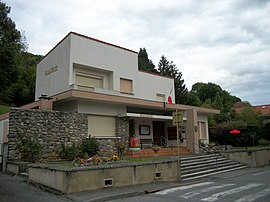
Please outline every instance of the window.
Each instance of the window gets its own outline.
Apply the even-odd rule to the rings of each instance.
[[[158,101],[165,102],[165,94],[163,94],[157,93],[156,96],[156,98]]]
[[[82,86],[90,87],[103,88],[103,78],[100,76],[93,75],[87,74],[77,73],[76,76],[76,84]]]
[[[132,81],[133,80],[131,80],[120,78],[120,92],[124,93],[128,93],[131,94],[133,90]]]
[[[115,135],[115,117],[107,116],[89,115],[88,118],[88,134],[89,134],[93,137],[114,137]]]
[[[199,122],[199,132],[198,130],[199,134],[199,138],[202,139],[206,139],[207,138],[206,131],[206,123],[204,122]]]

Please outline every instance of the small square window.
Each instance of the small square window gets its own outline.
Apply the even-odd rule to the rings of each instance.
[[[128,93],[131,94],[133,90],[132,80],[121,78],[120,79],[120,92],[124,93]]]

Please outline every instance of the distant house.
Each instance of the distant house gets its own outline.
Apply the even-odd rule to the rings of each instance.
[[[244,102],[238,102],[234,104],[233,109],[235,112],[239,113],[239,112],[247,107],[253,107],[256,111],[260,112],[260,117],[263,121],[265,123],[269,123],[270,121],[270,104],[254,106],[252,106],[248,103]]]
[[[260,111],[261,115],[260,113],[260,116],[263,120],[264,123],[270,123],[270,104],[268,104],[264,105],[254,106],[257,111]]]
[[[67,36],[62,39],[42,60],[37,66],[36,73],[36,87],[35,96],[36,102],[28,104],[23,108],[40,108],[59,111],[84,113],[88,115],[88,135],[92,137],[107,139],[112,139],[118,136],[120,132],[128,138],[135,134],[143,140],[152,140],[156,145],[167,146],[176,146],[176,139],[175,126],[173,126],[172,113],[177,110],[183,111],[184,115],[184,123],[181,129],[181,145],[194,152],[200,140],[209,143],[207,115],[218,114],[219,110],[198,107],[185,105],[175,104],[174,81],[172,78],[152,74],[138,70],[138,53],[134,51],[73,32],[70,32]],[[0,116],[0,137],[6,136],[7,130],[8,115]],[[121,131],[121,123],[128,127],[127,131]],[[50,98],[45,100],[39,98],[43,97]],[[121,122],[119,127],[119,118]]]

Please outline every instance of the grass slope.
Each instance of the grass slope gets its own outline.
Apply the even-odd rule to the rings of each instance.
[[[0,105],[0,114],[5,114],[3,113],[9,112],[10,108],[9,106]]]

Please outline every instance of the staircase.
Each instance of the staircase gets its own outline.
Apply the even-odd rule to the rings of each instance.
[[[218,154],[208,154],[195,156],[183,157],[181,159],[181,180],[189,180],[196,179],[208,176],[225,172],[228,172],[234,170],[246,168],[247,166],[228,159],[217,153]]]

